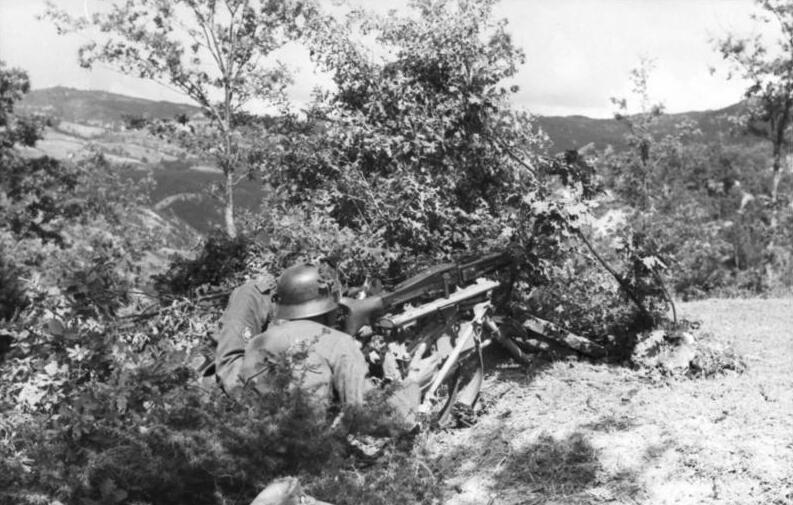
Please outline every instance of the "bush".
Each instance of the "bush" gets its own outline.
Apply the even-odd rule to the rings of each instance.
[[[0,503],[31,504],[59,500],[66,503],[215,504],[246,504],[271,480],[282,475],[299,475],[309,488],[332,496],[336,503],[395,503],[396,496],[429,503],[435,481],[434,475],[415,480],[409,454],[393,445],[386,448],[385,464],[372,469],[362,481],[356,468],[361,464],[346,442],[349,435],[389,424],[389,411],[374,404],[374,410],[345,413],[343,423],[318,413],[306,393],[296,385],[289,364],[275,368],[268,378],[267,390],[244,389],[232,397],[201,383],[190,365],[200,349],[201,328],[192,335],[168,321],[177,318],[194,324],[199,306],[191,305],[163,312],[145,325],[147,331],[132,338],[127,327],[80,320],[29,326],[27,320],[14,327],[14,347],[2,371],[17,380],[0,385],[0,406],[4,413],[1,444]]]
[[[210,287],[228,287],[239,283],[242,274],[246,273],[246,268],[251,257],[254,253],[254,246],[247,236],[243,234],[235,238],[230,238],[222,232],[217,232],[210,235],[202,242],[199,252],[195,258],[187,258],[183,256],[174,256],[167,271],[154,277],[155,286],[158,291],[164,294],[180,296],[188,296],[195,295],[200,288],[206,289]]]
[[[642,133],[634,132],[628,138],[634,143],[633,150],[603,153],[598,160],[598,168],[604,175],[606,184],[631,213],[630,225],[658,244],[658,249],[669,261],[668,280],[675,294],[685,299],[716,295],[754,295],[776,291],[789,291],[793,281],[785,253],[793,244],[790,225],[791,214],[786,191],[780,191],[780,201],[774,206],[767,195],[771,175],[766,169],[770,163],[767,146],[761,143],[749,144],[738,139],[731,145],[704,142],[700,133],[689,124],[678,125],[676,132],[662,137],[651,127],[655,120],[650,118]],[[645,142],[646,151],[636,152],[637,141]]]
[[[18,313],[27,306],[28,302],[23,282],[20,277],[21,273],[20,269],[16,267],[11,258],[6,257],[2,244],[0,244],[0,321],[9,319]]]
[[[636,341],[636,335],[659,324],[667,318],[669,306],[660,291],[657,277],[650,270],[636,271],[635,263],[643,258],[655,258],[646,250],[641,256],[635,251],[608,249],[601,245],[600,250],[647,311],[640,309],[628,295],[624,287],[593,258],[586,256],[575,256],[553,270],[550,281],[536,290],[525,305],[529,312],[542,318],[556,323],[605,347],[612,358],[624,359],[629,356]]]

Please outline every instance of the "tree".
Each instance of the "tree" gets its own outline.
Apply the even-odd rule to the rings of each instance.
[[[266,61],[273,51],[299,36],[306,21],[316,14],[311,0],[126,0],[113,3],[108,9],[94,14],[90,19],[73,17],[50,2],[45,17],[54,21],[59,33],[88,31],[93,27],[102,34],[79,49],[80,64],[88,68],[97,63],[107,64],[125,74],[156,81],[174,87],[199,105],[209,122],[193,144],[215,159],[225,176],[224,195],[224,215],[226,232],[231,236],[236,235],[233,189],[241,172],[254,170],[260,165],[261,153],[257,152],[254,141],[246,140],[241,126],[249,122],[243,108],[254,98],[277,104],[282,98],[289,74],[283,65],[267,65]]]
[[[309,113],[310,126],[304,137],[285,136],[284,158],[278,161],[281,187],[294,189],[292,196],[328,211],[341,224],[363,233],[380,234],[386,247],[403,248],[407,255],[440,255],[489,247],[499,240],[507,243],[521,210],[547,194],[548,187],[539,181],[548,179],[554,160],[542,154],[547,138],[535,127],[530,114],[514,109],[509,99],[518,89],[505,83],[517,70],[525,57],[506,31],[506,22],[492,20],[493,0],[444,2],[424,0],[411,3],[415,12],[379,18],[357,12],[339,26],[330,22],[314,27],[311,48],[317,63],[333,75],[337,89],[320,96]],[[358,30],[377,42],[385,57],[377,58],[356,38]]]
[[[59,198],[59,194],[63,195],[72,194],[75,184],[74,174],[62,169],[59,161],[46,157],[31,159],[20,156],[16,146],[32,147],[40,137],[40,132],[44,122],[43,118],[21,116],[14,113],[14,106],[30,89],[30,82],[26,71],[16,68],[6,68],[5,63],[0,60],[0,164],[3,168],[3,175],[0,184],[0,232],[8,230],[18,239],[30,236],[57,242],[62,240],[56,224],[60,217],[71,213],[69,207],[63,204],[65,198]]]
[[[31,118],[20,117],[14,114],[14,106],[30,89],[30,81],[26,72],[18,68],[7,68],[5,62],[0,59],[0,160],[4,166],[10,163],[10,158],[15,158],[16,154],[13,150],[14,145],[33,146],[38,139],[41,122]]]
[[[662,103],[652,104],[649,93],[649,81],[654,65],[652,59],[642,58],[638,66],[630,71],[630,78],[633,95],[638,98],[640,111],[629,115],[627,98],[611,98],[612,103],[619,108],[614,117],[628,127],[627,141],[632,150],[627,155],[619,164],[621,173],[619,175],[623,182],[620,186],[624,193],[633,193],[627,198],[641,212],[652,211],[652,180],[656,167],[655,158],[651,152],[656,142],[652,129],[662,114],[664,107]]]
[[[790,130],[793,111],[793,3],[789,0],[756,0],[763,13],[752,17],[763,24],[774,24],[778,30],[778,39],[770,40],[759,35],[752,37],[741,37],[731,33],[715,43],[723,58],[732,66],[728,79],[737,76],[750,82],[744,94],[748,101],[748,106],[744,115],[738,119],[750,132],[761,136],[772,143],[773,177],[770,192],[771,205],[777,209],[779,188],[783,173],[782,166],[790,147]],[[774,224],[778,211],[774,210]]]

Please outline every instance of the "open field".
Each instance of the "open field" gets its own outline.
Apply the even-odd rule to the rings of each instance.
[[[501,368],[489,377],[484,402],[490,407],[474,428],[431,434],[426,444],[445,481],[444,502],[450,505],[587,504],[793,504],[793,299],[711,300],[680,304],[685,318],[702,321],[699,339],[733,346],[746,360],[749,370],[741,375],[730,373],[709,379],[672,378],[641,370],[576,361],[538,365],[529,378],[520,368]]]

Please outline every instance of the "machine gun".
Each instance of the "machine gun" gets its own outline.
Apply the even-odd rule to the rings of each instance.
[[[552,347],[558,347],[594,358],[606,356],[606,349],[600,345],[550,322],[530,314],[524,314],[522,324],[512,320],[503,320],[493,314],[492,293],[505,286],[508,296],[516,262],[509,253],[493,253],[462,264],[446,263],[432,267],[395,286],[392,291],[358,299],[342,298],[341,303],[349,309],[343,326],[348,334],[355,336],[364,325],[373,329],[368,336],[358,335],[365,348],[371,349],[377,357],[369,360],[372,365],[378,358],[385,369],[385,355],[395,356],[405,364],[422,343],[443,360],[442,366],[424,394],[423,411],[433,414],[433,419],[441,425],[446,421],[458,397],[466,397],[471,402],[459,401],[472,408],[481,386],[483,371],[482,349],[496,341],[519,362],[531,363],[532,359],[527,352],[545,352]],[[506,286],[486,276],[509,267],[513,268],[512,277]]]
[[[483,277],[514,265],[513,257],[506,253],[493,253],[462,264],[446,263],[430,268],[399,284],[390,292],[359,299],[343,298],[341,303],[349,309],[344,330],[355,336],[364,325],[370,326],[374,333],[391,343],[397,343],[403,350],[404,362],[423,343],[443,360],[442,366],[424,395],[423,411],[437,414],[435,421],[442,424],[446,421],[462,387],[468,400],[460,402],[471,408],[478,394],[483,374],[482,349],[494,341],[501,342],[519,361],[530,361],[516,344],[502,335],[492,318],[491,295],[502,283]]]

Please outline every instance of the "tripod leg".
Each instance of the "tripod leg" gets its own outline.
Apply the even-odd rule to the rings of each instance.
[[[509,351],[517,361],[524,364],[531,365],[532,361],[531,357],[521,350],[515,342],[508,336],[503,334],[499,328],[492,319],[488,318],[484,323],[485,325],[491,332],[495,341],[496,341]]]
[[[483,378],[483,369],[480,363],[476,361],[476,368],[470,376],[465,382],[457,396],[457,403],[462,404],[468,407],[472,407],[478,398],[481,389]]]

